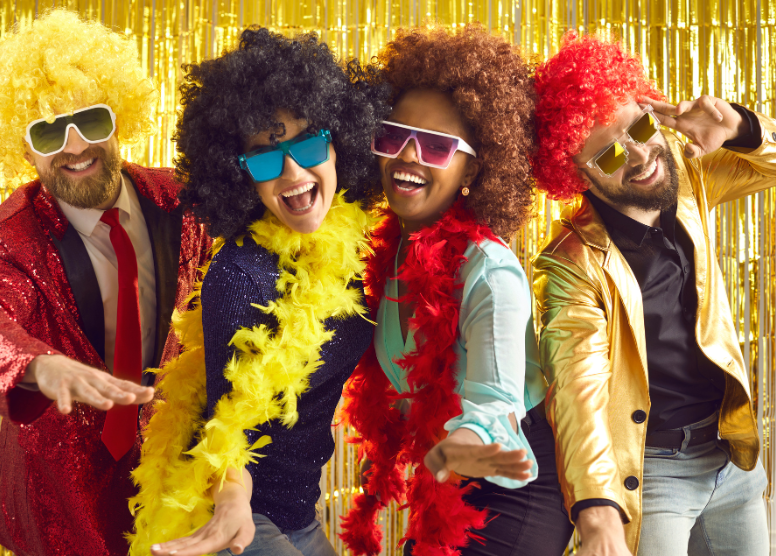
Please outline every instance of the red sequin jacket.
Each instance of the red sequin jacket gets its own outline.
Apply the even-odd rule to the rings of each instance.
[[[122,535],[133,527],[127,501],[135,492],[129,474],[139,458],[140,439],[129,453],[116,462],[100,440],[105,413],[76,402],[70,415],[62,415],[43,394],[17,387],[29,362],[38,355],[60,353],[103,370],[104,334],[102,303],[94,272],[80,237],[63,215],[53,197],[36,180],[16,190],[0,207],[0,544],[20,556],[64,555],[97,556],[128,554],[128,546]],[[125,162],[124,169],[136,187],[149,232],[154,255],[157,290],[157,328],[155,365],[177,352],[177,341],[166,339],[174,304],[179,307],[190,291],[198,269],[204,261],[210,244],[202,228],[177,205],[177,186],[169,169],[149,169]]]

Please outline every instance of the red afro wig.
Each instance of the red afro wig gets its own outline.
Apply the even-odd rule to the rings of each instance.
[[[645,75],[645,71],[638,57],[626,51],[620,43],[597,36],[581,36],[570,30],[564,37],[559,52],[536,69],[535,84],[538,95],[535,118],[538,146],[532,160],[534,174],[538,188],[546,192],[550,199],[568,200],[587,189],[587,185],[580,177],[572,157],[581,152],[593,126],[598,122],[610,125],[618,108],[632,100],[648,97],[663,101],[665,97]]]

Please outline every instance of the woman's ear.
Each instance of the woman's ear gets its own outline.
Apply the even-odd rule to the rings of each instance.
[[[482,159],[476,158],[470,158],[467,163],[467,164],[461,183],[461,187],[469,187],[473,184],[480,172],[482,168],[483,163]]]

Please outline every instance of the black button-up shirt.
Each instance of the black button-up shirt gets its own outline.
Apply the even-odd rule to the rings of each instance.
[[[649,387],[651,406],[647,428],[648,432],[679,428],[704,419],[713,413],[721,405],[725,384],[724,373],[705,356],[699,347],[695,335],[697,300],[692,241],[682,226],[676,222],[676,205],[660,214],[660,227],[649,227],[617,211],[588,191],[585,194],[601,217],[614,243],[621,252],[632,270],[641,290],[646,341]]]

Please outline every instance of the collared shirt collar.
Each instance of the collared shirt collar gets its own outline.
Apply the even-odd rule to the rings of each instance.
[[[638,246],[641,246],[645,239],[647,239],[654,229],[623,214],[610,206],[595,195],[589,189],[583,193],[598,213],[608,230],[616,230]],[[661,213],[660,221],[663,234],[673,243],[675,239],[675,230],[677,205],[676,203]]]
[[[85,209],[74,207],[66,203],[60,199],[57,199],[61,209],[70,224],[74,226],[77,231],[85,236],[90,237],[100,220],[105,211],[91,208]],[[129,195],[123,173],[121,179],[121,187],[119,195],[112,208],[117,208],[131,218],[131,205]]]

